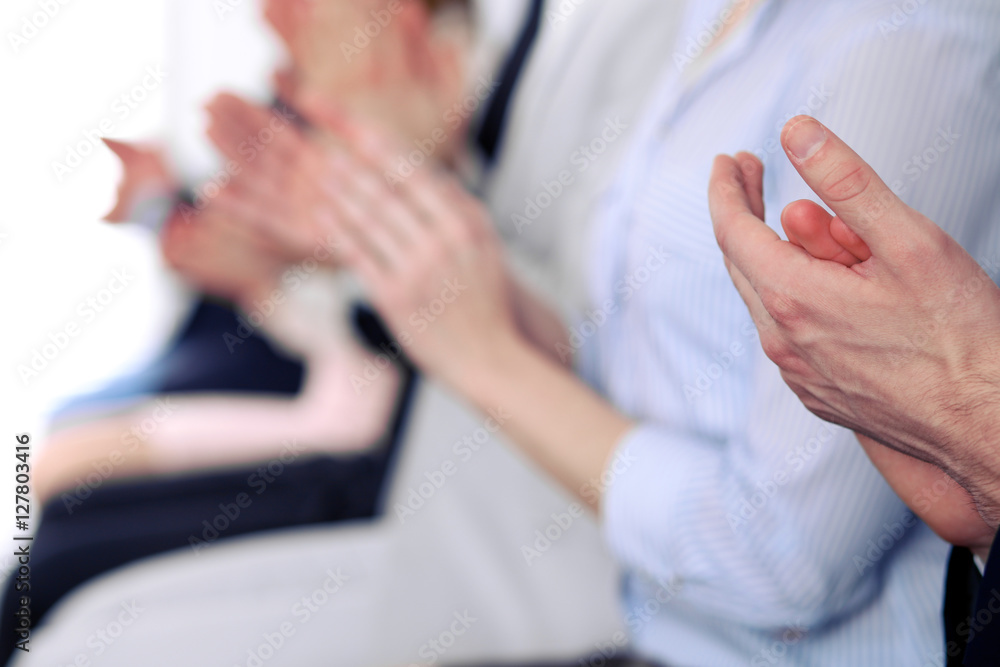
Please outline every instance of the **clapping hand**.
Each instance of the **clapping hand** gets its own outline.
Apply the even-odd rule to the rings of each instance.
[[[766,354],[781,368],[784,379],[809,409],[825,419],[854,429],[874,462],[904,500],[945,539],[982,550],[991,543],[1000,516],[994,474],[975,460],[989,460],[992,434],[977,427],[983,416],[993,416],[999,407],[986,399],[998,389],[978,371],[995,365],[1000,316],[1000,291],[960,246],[932,222],[903,204],[860,157],[815,119],[799,117],[788,123],[781,139],[791,162],[836,215],[807,200],[786,207],[781,220],[790,242],[782,241],[763,221],[763,165],[750,154],[717,158],[709,192],[715,231],[733,279],[756,321]],[[933,335],[915,336],[926,329]]]

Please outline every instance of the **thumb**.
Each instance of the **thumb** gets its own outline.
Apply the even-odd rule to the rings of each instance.
[[[849,229],[855,233],[878,255],[889,252],[899,237],[913,234],[914,217],[920,218],[894,194],[870,166],[846,144],[821,123],[808,116],[798,116],[789,121],[782,132],[782,144],[790,160],[807,184],[834,212]]]

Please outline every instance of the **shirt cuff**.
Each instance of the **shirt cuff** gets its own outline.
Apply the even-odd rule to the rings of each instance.
[[[602,528],[607,544],[619,563],[651,581],[662,585],[683,583],[680,573],[696,574],[687,570],[701,560],[684,551],[697,548],[696,543],[701,539],[685,540],[684,535],[698,535],[716,521],[702,521],[706,504],[694,502],[701,496],[700,489],[712,489],[718,482],[719,453],[714,447],[684,439],[672,431],[641,423],[623,437],[603,474]],[[724,540],[732,536],[719,536]]]

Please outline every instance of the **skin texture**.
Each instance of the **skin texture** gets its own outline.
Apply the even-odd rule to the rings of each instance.
[[[904,501],[945,539],[987,555],[1000,518],[1000,452],[994,437],[1000,427],[1000,291],[962,247],[928,219],[899,200],[863,160],[818,121],[798,116],[787,123],[781,138],[787,155],[808,185],[836,214],[832,215],[813,201],[792,202],[780,218],[790,241],[782,241],[763,221],[763,165],[753,155],[720,156],[715,163],[709,194],[716,235],[732,277],[757,324],[765,354],[781,368],[784,379],[813,413],[856,431],[869,456]]]

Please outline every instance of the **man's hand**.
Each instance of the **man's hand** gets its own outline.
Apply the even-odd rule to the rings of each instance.
[[[969,547],[986,559],[995,534],[995,529],[986,524],[978,512],[970,494],[940,468],[887,447],[866,436],[858,434],[858,440],[872,461],[904,502],[909,506],[940,536],[951,543]],[[810,201],[802,200],[786,208],[781,223],[790,243],[800,247],[815,258],[837,262],[847,267],[852,267],[872,257],[871,249],[838,217],[833,217],[823,208]],[[754,164],[741,157],[743,163],[752,169]]]
[[[817,121],[802,116],[789,122],[781,138],[787,155],[809,185],[837,216],[808,201],[793,203],[783,211],[782,222],[792,243],[783,241],[763,223],[762,164],[749,154],[717,159],[710,188],[710,201],[716,234],[734,281],[758,325],[766,354],[780,367],[784,378],[809,409],[823,418],[848,427],[894,449],[939,466],[970,492],[989,529],[969,525],[969,515],[957,505],[966,500],[952,490],[943,495],[971,529],[961,540],[972,543],[995,528],[1000,518],[1000,453],[994,448],[1000,409],[1000,292],[973,259],[935,224],[900,201],[861,158]],[[868,442],[865,448],[898,489],[918,478],[930,481],[937,474],[931,467],[909,462]],[[897,474],[905,462],[909,475]]]
[[[986,560],[996,533],[996,527],[989,524],[984,520],[970,494],[939,467],[912,457],[885,446],[866,436],[858,434],[857,438],[873,463],[900,498],[907,505],[941,538],[955,545],[967,547]]]

